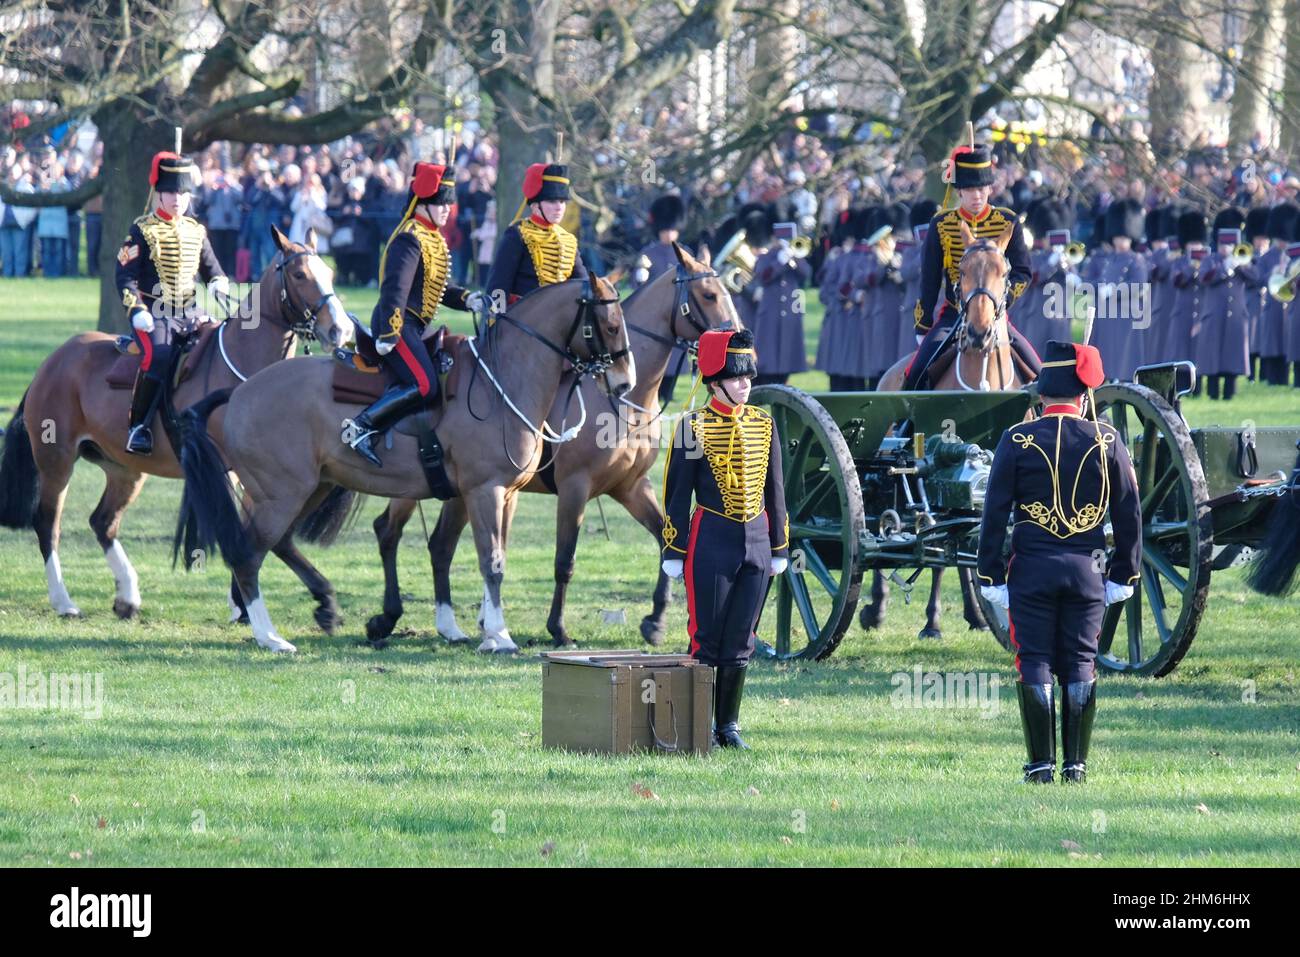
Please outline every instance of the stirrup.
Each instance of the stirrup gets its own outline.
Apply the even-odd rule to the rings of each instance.
[[[151,432],[147,425],[142,423],[129,428],[125,450],[131,454],[151,454],[153,449],[153,442]],[[138,446],[137,439],[141,439]]]
[[[351,418],[345,418],[342,424],[341,441],[355,450],[359,443],[376,434],[376,430],[372,428],[366,428]]]

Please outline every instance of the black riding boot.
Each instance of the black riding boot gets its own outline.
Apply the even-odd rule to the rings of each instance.
[[[739,666],[718,666],[716,670],[715,691],[715,723],[714,740],[717,747],[750,749],[739,734],[738,719],[747,665]]]
[[[1072,682],[1062,687],[1062,749],[1063,753],[1062,778],[1064,782],[1081,782],[1085,780],[1086,762],[1096,709],[1096,679],[1086,682]]]
[[[1025,783],[1052,783],[1056,760],[1056,734],[1055,703],[1052,684],[1032,684],[1017,682],[1017,689],[1028,762],[1023,766]]]
[[[131,407],[126,451],[132,454],[147,455],[152,453],[153,443],[150,425],[158,404],[158,399],[161,394],[162,380],[150,374],[144,374],[137,381]]]
[[[378,468],[383,464],[373,449],[377,437],[404,416],[419,409],[425,401],[417,386],[396,386],[389,389],[353,420],[344,420],[343,441]]]

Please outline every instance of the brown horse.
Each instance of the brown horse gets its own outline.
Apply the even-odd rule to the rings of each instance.
[[[662,513],[648,475],[660,448],[661,413],[657,409],[659,388],[678,349],[691,347],[708,328],[741,327],[729,295],[715,274],[707,247],[698,260],[674,244],[681,268],[666,272],[636,290],[623,305],[638,376],[636,387],[625,396],[616,413],[602,411],[594,428],[586,427],[574,441],[558,446],[541,474],[531,476],[521,491],[557,495],[555,585],[547,629],[557,646],[572,645],[564,624],[565,593],[574,573],[576,549],[588,501],[608,494],[658,541],[662,526]],[[459,538],[468,519],[463,498],[447,500],[428,543],[434,573],[437,632],[453,644],[470,640],[456,622],[451,596],[450,568]],[[369,620],[366,633],[373,644],[387,638],[404,611],[397,573],[397,549],[404,527],[418,505],[414,499],[395,499],[373,523],[385,569],[384,611]],[[646,640],[657,645],[662,640],[663,618],[670,595],[669,579],[659,570],[651,614],[642,619],[641,631]],[[601,401],[594,383],[582,384],[588,407],[597,407]],[[558,429],[565,411],[559,398],[547,420]]]
[[[430,494],[414,438],[398,434],[382,468],[373,467],[340,441],[340,425],[357,410],[332,400],[333,358],[289,362],[253,377],[229,396],[215,394],[187,413],[185,451],[186,494],[178,524],[178,538],[204,549],[217,545],[234,572],[259,646],[292,653],[294,646],[276,634],[259,588],[259,569],[267,551],[328,496],[334,486],[390,498],[429,498]],[[465,502],[473,528],[484,585],[484,638],[479,651],[512,653],[518,650],[506,626],[500,600],[509,530],[516,495],[539,466],[545,441],[567,440],[573,430],[547,436],[543,418],[553,406],[566,368],[599,376],[607,393],[618,398],[636,385],[635,367],[618,298],[609,282],[596,277],[589,285],[576,280],[544,287],[528,295],[465,344],[460,357],[469,364],[456,395],[431,415],[443,447],[447,476]],[[206,417],[228,397],[229,408],[220,452],[207,435]],[[241,480],[249,519],[242,521],[224,476],[228,466]]]
[[[960,223],[965,252],[960,263],[962,304],[954,334],[957,352],[932,388],[936,391],[1018,390],[1024,384],[1012,353],[1007,325],[1007,279],[1010,269],[1005,253],[1013,233],[1012,224],[993,240],[978,240],[964,222]],[[883,623],[888,601],[888,586],[879,569],[873,572],[872,600],[859,615],[863,628],[877,628]],[[942,610],[940,592],[943,568],[934,568],[926,612],[927,620],[919,638],[942,638],[939,618]],[[973,577],[970,569],[960,569],[964,616],[972,628],[988,628],[976,601]],[[883,375],[876,391],[900,391],[911,355],[899,360]]]
[[[144,456],[125,453],[131,391],[110,388],[105,377],[119,357],[113,336],[94,331],[73,337],[51,354],[38,369],[6,433],[4,458],[0,466],[0,525],[34,528],[46,570],[49,600],[54,610],[63,617],[80,615],[63,580],[58,553],[62,506],[75,463],[80,457],[95,463],[106,473],[106,488],[89,521],[116,581],[115,613],[125,620],[137,614],[141,604],[138,577],[117,537],[123,513],[138,495],[148,474],[177,479],[183,474],[166,427],[157,427],[153,453]],[[353,326],[332,288],[332,273],[315,252],[315,234],[309,235],[307,245],[294,244],[273,227],[278,252],[238,312],[219,327],[195,367],[170,397],[173,408],[183,409],[214,390],[232,388],[254,373],[295,353],[299,336],[314,336],[333,347],[349,339]],[[277,545],[277,554],[298,573],[322,605],[317,619],[328,628],[334,619],[333,597],[327,583],[287,539]],[[164,426],[168,410],[162,409],[155,424]]]

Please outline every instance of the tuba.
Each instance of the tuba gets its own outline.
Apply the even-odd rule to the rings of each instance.
[[[1268,292],[1277,300],[1284,303],[1290,303],[1295,299],[1297,282],[1300,278],[1300,257],[1292,261],[1289,271],[1281,266],[1270,275],[1268,282]]]
[[[730,292],[738,294],[753,280],[756,258],[752,250],[745,241],[747,233],[742,229],[733,234],[722,246],[716,260],[721,266],[721,278],[724,285]]]

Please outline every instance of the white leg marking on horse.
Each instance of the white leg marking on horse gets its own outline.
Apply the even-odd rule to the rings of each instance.
[[[116,581],[116,597],[126,604],[137,608],[142,604],[138,586],[138,576],[119,541],[115,540],[105,551],[105,557]]]
[[[438,603],[436,609],[436,630],[439,635],[449,642],[454,643],[464,643],[469,641],[470,637],[462,631],[456,619],[453,607],[447,603]]]
[[[518,652],[518,647],[513,641],[506,625],[502,608],[485,595],[484,604],[484,639],[478,651],[507,654]]]
[[[56,551],[52,551],[46,562],[47,587],[49,599],[52,607],[60,616],[80,616],[80,611],[72,601],[64,583],[60,562]]]
[[[229,608],[231,613],[230,618],[228,623],[237,623],[243,616],[243,612],[234,599],[232,594],[229,590],[226,595]]]
[[[279,636],[275,631],[268,611],[260,595],[255,599],[247,604],[248,611],[256,642],[259,646],[275,652],[292,653],[297,651],[296,647]]]

